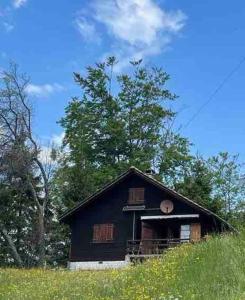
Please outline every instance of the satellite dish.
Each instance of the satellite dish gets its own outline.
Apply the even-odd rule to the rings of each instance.
[[[163,200],[160,205],[160,208],[163,213],[167,214],[172,212],[174,207],[173,202],[169,200]]]

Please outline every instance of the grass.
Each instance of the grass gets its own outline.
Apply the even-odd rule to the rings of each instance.
[[[189,300],[193,299],[208,300],[245,300],[245,233],[238,236],[231,236],[215,237],[206,242],[193,245],[184,245],[175,249],[168,251],[166,255],[159,259],[150,260],[142,264],[121,270],[95,271],[80,271],[72,272],[65,270],[46,270],[36,269],[28,270],[0,269],[0,299],[21,299],[58,299],[101,300],[105,299],[156,300]]]

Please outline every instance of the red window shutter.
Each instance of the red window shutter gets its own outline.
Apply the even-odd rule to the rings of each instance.
[[[113,224],[97,224],[93,226],[93,241],[98,242],[102,242],[111,241],[113,240],[113,236],[114,226]]]
[[[130,204],[134,204],[134,189],[132,188],[129,189],[129,194],[128,203]]]
[[[113,240],[113,236],[114,226],[113,224],[107,224],[107,233],[106,240],[108,241],[112,241]]]
[[[130,188],[129,190],[129,194],[128,203],[131,204],[137,204],[144,203],[144,195],[145,189],[143,188]]]
[[[107,235],[107,224],[102,224],[101,227],[101,241],[106,241]]]
[[[95,241],[99,241],[100,237],[99,235],[100,231],[99,225],[94,225],[93,228],[93,240]]]
[[[141,202],[139,203],[144,202],[144,188],[137,188],[136,190],[135,201],[137,202]]]

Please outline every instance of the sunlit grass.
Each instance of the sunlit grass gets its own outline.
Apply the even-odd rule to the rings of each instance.
[[[2,269],[0,273],[0,299],[83,299],[87,300],[106,299],[123,299],[142,300],[146,299],[163,300],[177,299],[232,300],[245,299],[245,234],[234,236],[215,237],[206,242],[194,245],[184,245],[170,251],[160,259],[149,260],[143,264],[121,270],[95,271],[78,271],[72,272],[64,270],[46,270],[36,269],[30,270]]]

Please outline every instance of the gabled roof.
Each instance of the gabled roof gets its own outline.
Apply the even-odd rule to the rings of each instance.
[[[79,203],[69,210],[60,216],[59,221],[64,222],[79,210],[89,204],[107,191],[114,187],[115,185],[119,183],[128,176],[132,174],[136,174],[150,183],[178,199],[203,212],[204,214],[213,216],[218,219],[227,226],[232,229],[235,230],[232,226],[223,219],[211,211],[207,209],[186,197],[167,187],[162,183],[154,178],[148,175],[136,168],[137,167],[131,166],[127,171],[123,173],[114,180],[93,194],[83,201]]]

